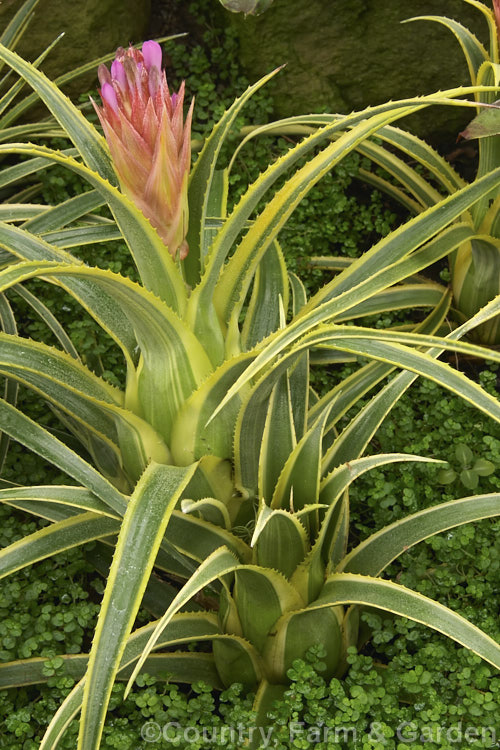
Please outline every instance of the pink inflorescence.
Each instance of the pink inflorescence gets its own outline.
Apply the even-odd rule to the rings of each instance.
[[[185,258],[188,250],[185,239],[188,220],[187,195],[187,182],[190,164],[190,136],[193,102],[184,121],[184,82],[177,93],[170,94],[165,73],[161,68],[162,54],[160,44],[147,40],[140,51],[132,47],[118,49],[110,71],[102,64],[98,70],[102,108],[94,104],[105,134],[122,189],[141,210],[158,232],[173,257]]]

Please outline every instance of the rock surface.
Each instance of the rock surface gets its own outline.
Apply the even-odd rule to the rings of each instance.
[[[80,0],[74,3],[67,0],[40,0],[27,30],[16,47],[16,51],[31,62],[63,31],[64,36],[51,52],[41,68],[52,78],[105,54],[113,52],[118,46],[127,46],[129,42],[141,42],[149,21],[150,5],[149,0]],[[0,4],[0,30],[4,29],[15,13],[22,6],[22,0],[4,0]],[[74,93],[83,91],[96,84],[96,73],[92,73],[78,80],[72,87]]]
[[[278,113],[283,116],[314,111],[348,112],[386,101],[430,92],[469,83],[468,72],[461,49],[455,36],[441,24],[425,20],[401,25],[404,19],[419,15],[439,15],[454,18],[473,31],[483,42],[487,43],[487,27],[481,12],[460,0],[275,0],[269,10],[258,18],[227,15],[237,29],[241,44],[241,55],[249,77],[253,80],[286,62],[288,66],[270,84]],[[438,107],[432,115],[416,115],[404,121],[404,125],[436,143],[453,143],[459,130],[471,119],[471,111]]]

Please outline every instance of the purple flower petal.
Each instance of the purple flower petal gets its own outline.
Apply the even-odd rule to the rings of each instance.
[[[103,101],[107,104],[117,113],[119,109],[118,104],[117,97],[114,89],[112,85],[108,83],[104,83],[101,89],[101,97]]]
[[[155,99],[157,92],[161,85],[161,77],[160,70],[154,66],[149,72],[148,81],[148,85],[149,93],[152,99]]]
[[[111,66],[111,77],[119,83],[123,90],[126,86],[126,76],[124,68],[122,63],[118,60],[114,60]]]
[[[151,40],[145,42],[142,46],[142,52],[144,59],[144,63],[147,70],[154,66],[159,70],[161,70],[162,60],[162,51],[160,45],[156,42]]]
[[[102,87],[105,83],[111,83],[111,77],[109,71],[106,66],[107,65],[101,64],[98,68],[98,75],[99,81]]]

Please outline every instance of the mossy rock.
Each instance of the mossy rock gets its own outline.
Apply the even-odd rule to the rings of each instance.
[[[488,37],[487,25],[481,13],[461,0],[276,0],[268,11],[259,17],[227,16],[238,31],[243,63],[250,78],[255,79],[286,62],[286,68],[270,84],[278,115],[286,116],[315,111],[348,112],[387,101],[469,84],[468,72],[461,49],[455,36],[441,24],[425,21],[401,24],[407,18],[420,15],[438,15],[453,18],[469,28],[486,44]],[[472,117],[470,110],[438,107],[404,120],[403,124],[434,143],[454,143],[457,134]]]
[[[64,32],[64,36],[50,53],[42,68],[50,78],[54,78],[98,57],[112,52],[119,46],[126,46],[131,42],[141,42],[147,29],[150,12],[150,0],[80,0],[76,3],[65,0],[40,0],[28,27],[15,50],[28,60],[32,61],[60,34]],[[0,5],[0,29],[3,30],[23,3],[23,0],[4,0]],[[94,72],[77,80],[69,89],[69,93],[78,93],[94,85],[96,81],[96,73]]]

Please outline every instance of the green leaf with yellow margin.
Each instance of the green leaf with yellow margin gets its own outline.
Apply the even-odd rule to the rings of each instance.
[[[59,229],[82,217],[105,204],[105,201],[97,190],[93,189],[70,198],[55,206],[44,206],[43,211],[23,224],[22,228],[34,234],[39,234]],[[92,220],[96,219],[97,215],[92,214]]]
[[[281,189],[277,191],[254,222],[227,264],[216,286],[215,302],[220,320],[226,322],[230,320],[233,307],[239,304],[250,284],[257,264],[270,243],[277,235],[294,209],[312,186],[345,155],[381,127],[400,117],[433,103],[437,103],[438,99],[432,96],[414,100],[411,106],[408,101],[393,102],[392,107],[374,114],[368,112],[365,118],[325,148],[292,176]],[[344,125],[351,124],[346,117]],[[230,216],[225,226],[232,221]],[[238,206],[234,212],[242,210]],[[214,252],[217,245],[217,240],[214,244]],[[447,93],[453,95],[456,91]],[[397,234],[397,230],[390,235]]]
[[[330,402],[320,414],[307,432],[290,452],[282,471],[275,485],[271,503],[271,508],[292,508],[295,512],[318,498],[321,475],[321,465],[322,443],[325,425],[334,402]]]
[[[166,534],[168,542],[185,555],[200,563],[216,552],[219,548],[224,547],[238,559],[245,562],[250,561],[251,557],[251,550],[244,540],[220,527],[191,515],[175,510],[172,515]]]
[[[309,352],[304,352],[293,365],[288,372],[294,428],[296,437],[298,441],[303,437],[307,427],[308,414],[310,395],[311,391],[310,386],[310,357]],[[307,301],[307,294],[304,285],[295,274],[289,272],[288,277],[292,293],[292,316],[297,315]]]
[[[54,407],[70,417],[68,425],[84,442],[83,430],[89,433],[86,443],[87,450],[94,456],[92,436],[97,439],[95,462],[106,459],[101,468],[105,474],[105,465],[121,467],[122,459],[129,477],[137,481],[150,459],[162,463],[170,463],[170,453],[160,436],[149,424],[132,412],[123,408],[124,394],[106,383],[73,358],[44,344],[13,336],[3,336],[0,332],[0,372],[31,388],[52,403]],[[77,425],[76,430],[72,427],[75,421]],[[110,453],[115,455],[111,462]]]
[[[262,678],[264,673],[261,657],[252,644],[245,639],[231,634],[230,637],[213,639],[213,652],[218,672],[224,684],[227,688],[237,681],[251,688],[257,684]]]
[[[77,546],[114,534],[119,530],[120,524],[118,520],[88,512],[74,516],[66,520],[45,527],[32,534],[30,534],[0,550],[0,578],[7,576],[27,566]]]
[[[324,471],[326,472],[345,462],[361,456],[378,427],[397,401],[417,376],[407,370],[399,373],[370,400],[334,440],[323,456]],[[333,418],[331,422],[333,426],[360,397],[364,395],[395,367],[380,362],[371,362],[343,381],[344,389],[339,393],[339,387],[332,389],[332,395],[336,398],[332,413]],[[442,301],[416,329],[417,332],[432,333],[441,325],[449,308],[451,296],[449,292],[443,296]],[[312,415],[324,404],[324,398],[310,410]],[[429,354],[436,356],[443,350],[427,350]],[[461,332],[457,331],[455,336],[460,338]]]
[[[10,21],[0,36],[0,43],[13,50],[24,33],[33,15],[34,8],[38,4],[39,0],[26,0],[19,9]]]
[[[251,544],[253,548],[253,563],[263,568],[270,568],[279,572],[289,579],[298,565],[303,561],[309,549],[308,535],[302,522],[293,514],[282,509],[271,510],[262,500]]]
[[[484,47],[478,40],[476,36],[468,29],[458,22],[445,16],[425,15],[405,19],[402,23],[410,23],[416,21],[433,21],[443,25],[449,29],[455,36],[459,42],[467,62],[470,78],[473,85],[476,83],[477,75],[479,69],[484,61],[489,59],[489,55]]]
[[[377,331],[369,341],[370,334],[363,334],[359,328],[347,327],[351,330],[344,335],[339,331],[339,341],[335,341],[339,327],[324,326],[325,337],[322,342],[321,326],[314,335],[306,337],[300,342],[300,346],[305,346],[313,340],[318,344],[337,350],[345,351],[392,364],[403,369],[410,370],[430,379],[465,399],[494,419],[500,422],[500,406],[497,400],[474,382],[448,365],[426,354],[399,343],[405,340],[418,346],[430,344],[452,351],[468,352],[495,361],[500,361],[500,354],[490,350],[461,342],[455,342],[447,338],[432,337],[421,334],[416,335],[401,333],[394,331],[386,331],[379,337]],[[332,338],[327,341],[329,327],[333,333]],[[500,294],[498,300],[500,304]]]
[[[61,92],[57,86],[48,79],[46,75],[15,53],[0,44],[0,58],[26,80],[50,110],[59,123],[70,136],[86,163],[103,178],[112,182],[117,181],[111,165],[109,153],[104,140],[76,106]]]
[[[81,280],[68,279],[58,283],[83,306],[120,347],[127,361],[128,366],[133,368],[134,352],[137,343],[133,329],[128,320],[116,306],[111,298],[107,295],[89,279]],[[69,253],[53,246],[34,235],[0,221],[0,248],[4,248],[23,261],[43,264],[49,262],[58,263],[78,264],[81,262]],[[3,273],[8,272],[8,267]]]
[[[250,391],[246,385],[243,392],[238,392],[238,400],[244,393],[245,397],[237,415],[234,437],[234,451],[233,455],[234,467],[235,485],[244,497],[257,495],[260,469],[259,465],[261,448],[269,405],[269,398],[273,388],[279,379],[286,376],[288,368],[292,369],[297,362],[300,356],[293,352],[280,360],[259,379]],[[216,407],[210,418],[210,424],[215,412],[217,417],[220,408]],[[265,500],[271,502],[274,485],[270,489],[270,497]],[[290,416],[287,417],[289,425],[286,429],[290,430]],[[232,408],[230,403],[226,408]],[[254,352],[252,360],[256,357]],[[247,369],[251,366],[249,362]]]
[[[463,498],[440,504],[411,515],[384,528],[369,537],[348,553],[338,567],[337,572],[361,573],[367,575],[377,576],[397,557],[413,545],[435,534],[443,532],[460,525],[500,515],[500,493],[494,493]]]
[[[40,425],[26,416],[13,406],[0,399],[0,426],[3,431],[22,444],[59,468],[96,495],[121,517],[124,513],[128,503],[126,497],[120,492],[87,462]]]
[[[157,623],[147,643],[144,647],[126,689],[125,696],[127,695],[136,676],[140,672],[143,662],[149,655],[160,639],[164,628],[168,624],[179,609],[185,604],[197,593],[212,581],[222,578],[226,574],[233,572],[242,565],[237,558],[225,547],[221,547],[207,557],[183,587],[161,619]]]
[[[37,485],[28,487],[11,487],[0,490],[0,502],[12,504],[18,501],[31,501],[35,503],[41,503],[48,502],[63,505],[71,508],[100,514],[120,520],[121,516],[111,510],[109,506],[84,487],[53,485]]]
[[[164,301],[177,313],[182,314],[186,303],[186,289],[181,275],[167,249],[156,231],[138,208],[120,191],[97,173],[74,159],[63,155],[59,152],[42,146],[34,146],[30,144],[0,144],[0,153],[13,153],[29,156],[43,157],[53,163],[61,164],[77,174],[96,189],[106,201],[114,216],[117,224],[136,264],[143,284]]]
[[[299,594],[287,580],[283,574],[275,570],[261,568],[257,565],[247,565],[238,567],[235,571],[235,581],[232,594],[239,616],[244,637],[250,641],[260,652],[273,625],[285,612],[303,607],[304,603]],[[259,617],[255,616],[258,611]]]
[[[70,338],[62,326],[46,305],[37,297],[21,285],[14,287],[15,291],[32,309],[40,318],[50,330],[64,351],[76,360],[80,361],[79,355]]]
[[[292,612],[286,612],[275,623],[266,640],[263,650],[263,657],[266,668],[267,678],[272,682],[280,683],[296,659],[305,659],[308,649],[315,646],[327,644],[326,655],[324,659],[325,665],[325,679],[333,677],[340,659],[342,644],[341,630],[342,614],[342,607],[321,608],[314,610],[307,608]]]
[[[78,746],[79,750],[94,750],[99,744],[112,687],[123,653],[153,567],[156,556],[172,512],[183,490],[194,471],[195,466],[184,468],[160,465],[152,463],[138,482],[127,508],[121,528],[105,590],[90,656],[84,691]]]
[[[186,238],[192,251],[184,261],[187,281],[193,286],[198,282],[204,265],[207,249],[205,245],[205,226],[211,199],[212,184],[216,176],[216,162],[222,146],[240,110],[253,94],[280,70],[276,69],[248,88],[226,111],[212,130],[205,142],[202,150],[190,174],[188,191],[190,220],[188,233]]]
[[[232,458],[233,450],[232,446],[236,419],[241,403],[240,395],[216,418],[207,424],[214,410],[220,403],[228,389],[235,382],[255,356],[254,351],[231,358],[218,367],[180,407],[173,424],[171,446],[172,454],[177,465],[186,465],[208,454],[228,459]]]
[[[238,247],[228,262],[216,287],[214,298],[220,320],[229,322],[234,308],[238,309],[250,284],[257,266],[270,244],[275,238],[297,205],[318,180],[355,147],[362,140],[375,132],[377,128],[404,114],[406,110],[402,109],[370,118],[354,127],[325,148],[295,173],[271,199],[261,213],[255,220]]]
[[[215,615],[208,613],[177,613],[165,627],[157,645],[162,648],[194,640],[206,640],[239,642],[250,658],[254,660],[258,676],[261,672],[259,656],[252,647],[243,640],[227,634],[220,633]],[[54,750],[68,725],[80,709],[86,679],[84,676],[69,694],[52,719],[41,743],[39,750]],[[182,682],[182,667],[185,668],[184,679],[205,679],[216,688],[221,688],[222,685],[214,668],[209,671],[206,667],[205,658],[211,655],[198,653],[192,654],[180,653],[182,654],[170,654],[171,657],[178,656],[179,664],[174,671],[174,679]],[[117,679],[130,678],[130,671],[159,622],[155,621],[137,630],[128,638],[120,664],[120,670],[117,674]],[[6,669],[7,679],[11,679],[13,668],[10,664]],[[2,665],[0,665],[0,685],[2,680]],[[195,664],[188,665],[188,656]],[[25,672],[22,667],[17,674]],[[151,656],[143,664],[148,664]],[[201,667],[196,670],[197,662]]]
[[[296,439],[293,419],[288,372],[284,372],[277,380],[272,389],[266,411],[266,415],[260,447],[258,466],[258,498],[264,498],[267,504],[271,504],[274,489],[288,457],[296,445]]]
[[[453,168],[448,161],[424,141],[413,134],[392,125],[385,125],[377,131],[376,138],[409,156],[424,167],[426,171],[450,193],[465,186],[467,184]],[[250,132],[245,137],[237,148],[232,160],[234,162],[235,156],[248,140],[257,136],[265,134],[276,135],[304,136],[313,133],[319,127],[335,124],[337,133],[343,127],[356,123],[359,119],[359,112],[350,115],[330,114],[317,114],[303,115],[286,118],[264,125],[250,128]],[[364,111],[365,116],[382,111],[387,107],[377,106]]]
[[[381,454],[370,456],[366,456],[352,460],[341,465],[331,471],[322,481],[319,497],[319,501],[330,506],[334,504],[353,481],[367,471],[377,467],[399,462],[444,463],[441,461],[416,455],[399,453]]]
[[[289,301],[289,288],[286,265],[280,246],[275,240],[270,246],[260,263],[255,276],[251,298],[246,312],[241,336],[242,348],[246,351],[253,349],[258,343],[281,326],[281,309],[287,312]],[[282,304],[280,308],[280,300]]]
[[[469,649],[500,670],[500,645],[478,628],[450,609],[435,601],[393,582],[376,578],[348,573],[340,573],[329,576],[318,599],[309,606],[310,611],[342,604],[356,604],[384,610],[420,623],[443,634]]]
[[[500,173],[500,168],[478,180],[473,184],[445,199],[435,206],[411,220],[378,243],[313,297],[294,320],[282,331],[277,332],[268,344],[229,391],[216,411],[221,410],[237,391],[288,346],[309,330],[321,322],[332,318],[407,275],[407,267],[394,270],[395,263],[420,247],[458,217],[479,198],[490,193],[497,183]],[[451,245],[456,242],[455,227],[449,229]],[[466,227],[459,227],[459,232],[471,230]]]
[[[405,309],[413,309],[417,307],[437,307],[447,289],[438,283],[403,284],[395,286],[377,293],[368,299],[336,317],[336,321],[340,322],[383,312]]]
[[[52,680],[54,675],[50,670],[54,661],[56,665],[56,674],[58,678],[69,678],[73,680],[79,680],[84,676],[88,661],[88,654],[69,654],[50,658],[38,657],[0,664],[0,689],[6,689],[45,683]],[[162,682],[166,676],[175,683],[191,683],[201,681],[217,689],[223,688],[223,684],[220,680],[212,654],[183,652],[152,654],[145,662],[143,673],[156,677]],[[117,674],[116,681],[127,681],[132,667],[126,666]]]
[[[201,257],[197,258],[197,248],[190,248],[188,255],[184,260],[183,267],[187,272],[194,271],[195,261],[199,260],[200,269],[204,266],[206,252],[211,245],[220,225],[226,216],[227,208],[228,174],[226,169],[220,170],[216,169],[213,174],[205,209],[206,219],[201,233],[202,241],[200,248]],[[195,288],[188,298],[184,319],[193,332],[204,345],[212,363],[216,367],[224,361],[225,343],[221,327],[216,314],[213,302],[207,299],[203,315],[199,315],[199,307],[198,292]],[[192,202],[200,197],[195,195],[193,199],[190,192],[188,198]],[[188,234],[193,221],[192,216],[188,228]],[[209,219],[216,222],[214,226],[209,223]]]
[[[386,148],[368,140],[360,144],[356,150],[363,157],[368,159],[387,173],[404,188],[404,192],[409,193],[417,203],[418,208],[417,212],[428,208],[441,200],[442,196],[437,189],[408,163]]]
[[[183,513],[190,514],[214,525],[219,526],[227,530],[231,530],[231,520],[226,505],[215,498],[205,498],[195,501],[188,499],[181,500],[181,509]]]
[[[384,116],[389,111],[400,110],[401,117],[405,108],[420,108],[435,103],[454,103],[453,99],[446,98],[468,93],[468,89],[454,89],[424,98],[420,97],[381,105],[334,120],[330,117],[325,127],[304,140],[271,165],[248,190],[223,225],[216,238],[211,249],[203,276],[193,295],[199,298],[198,313],[201,317],[206,314],[207,306],[213,305],[215,285],[219,282],[221,275],[225,278],[227,274],[227,267],[223,272],[223,265],[241,231],[245,229],[247,221],[265,193],[282,174],[316,146],[336,133],[355,126],[376,115]],[[249,274],[243,271],[240,275],[246,284],[250,283],[254,272],[250,269]],[[224,317],[219,309],[220,324],[224,324]],[[242,263],[246,265],[246,260],[242,257]],[[239,292],[234,297],[239,298]]]
[[[69,277],[73,279],[89,279],[112,298],[132,325],[141,349],[142,356],[137,373],[136,393],[127,391],[127,399],[130,398],[132,408],[136,407],[135,399],[139,398],[142,412],[145,418],[162,436],[168,446],[173,420],[179,407],[211,370],[211,364],[205,352],[193,334],[167,305],[143,287],[111,271],[81,265],[73,266],[47,262],[42,265],[30,262],[11,267],[0,273],[0,287],[13,284],[33,276],[56,277]],[[170,394],[169,399],[157,400],[158,392]]]

